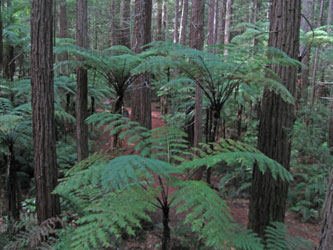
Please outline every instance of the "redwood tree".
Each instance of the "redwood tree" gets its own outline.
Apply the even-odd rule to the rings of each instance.
[[[182,9],[181,21],[180,26],[180,44],[181,44],[185,45],[186,43],[187,30],[188,16],[188,0],[183,0]]]
[[[77,123],[76,127],[77,145],[77,149],[78,161],[81,161],[87,157],[88,157],[88,128],[86,123],[85,125],[85,120],[88,115],[88,74],[86,69],[82,68],[77,68],[76,106],[76,117]],[[88,46],[88,27],[87,4],[87,0],[77,0],[76,5],[77,10],[76,29],[76,45],[80,47],[87,48]],[[78,56],[77,60],[82,60],[84,59]]]
[[[259,128],[258,147],[264,154],[277,161],[285,168],[289,170],[291,146],[291,131],[293,126],[294,114],[294,105],[286,102],[278,95],[265,88],[263,96]],[[249,228],[263,237],[265,228],[270,222],[277,221],[284,221],[288,187],[288,183],[284,182],[280,178],[274,179],[269,171],[262,173],[257,166],[254,166],[252,184],[250,197]],[[271,5],[269,46],[282,50],[290,57],[294,59],[298,58],[299,35],[301,11],[301,0],[273,0]],[[276,65],[271,65],[271,69],[280,77],[282,83],[290,92],[294,97],[295,91],[297,69],[296,67]]]
[[[190,34],[190,47],[196,49],[200,50],[203,48],[204,40],[204,20],[205,0],[193,0],[192,3],[191,15]],[[198,146],[198,145],[202,140],[202,90],[197,84],[196,88],[195,105],[195,112],[194,135],[194,146]]]
[[[54,114],[53,61],[53,0],[33,0],[31,14],[31,72],[32,104],[33,133],[34,155],[35,178],[36,196],[36,204],[38,220],[39,223],[60,213],[60,208],[58,196],[52,194],[53,189],[56,187],[58,174],[56,163],[56,148],[55,125]]]
[[[151,130],[152,125],[151,114],[151,97],[150,74],[143,74],[134,81],[132,92],[133,93],[132,104],[132,109],[131,120],[139,122],[143,126]],[[135,0],[135,14],[134,27],[133,42],[132,49],[137,53],[143,52],[142,46],[151,42],[151,32],[152,4],[152,0]]]

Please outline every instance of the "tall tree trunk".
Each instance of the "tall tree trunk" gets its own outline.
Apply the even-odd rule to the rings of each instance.
[[[186,45],[187,30],[188,18],[188,0],[183,0],[182,11],[181,19],[180,32],[180,44]]]
[[[175,0],[175,12],[174,29],[174,34],[173,41],[174,43],[178,43],[179,41],[179,36],[178,32],[179,26],[179,0]]]
[[[204,40],[204,18],[205,0],[193,0],[192,3],[191,15],[190,36],[190,47],[196,49],[200,50],[203,48]],[[195,112],[194,135],[194,146],[198,146],[199,143],[202,142],[202,90],[197,83],[196,87],[195,106]]]
[[[163,4],[162,21],[163,38],[163,40],[167,40],[168,22],[168,15],[167,0],[163,0]]]
[[[262,110],[260,118],[258,142],[258,147],[264,154],[280,163],[285,168],[289,171],[291,144],[290,131],[292,130],[294,117],[294,105],[284,102],[280,96],[272,92],[266,87],[264,91],[262,105]],[[252,183],[250,195],[249,216],[249,228],[263,237],[265,228],[273,221],[284,221],[288,187],[288,183],[283,181],[279,177],[275,180],[268,169],[263,175],[257,166],[254,166]],[[269,42],[268,46],[280,49],[285,52],[288,56],[294,59],[298,58],[299,35],[301,11],[301,0],[273,0],[271,8]],[[297,72],[297,68],[277,65],[271,65],[271,69],[279,76],[282,82],[292,95],[295,96],[295,88]]]
[[[122,2],[121,15],[120,28],[120,33],[119,44],[125,46],[129,48],[131,47],[130,32],[130,24],[131,4],[131,0],[123,0]]]
[[[58,174],[56,162],[56,144],[55,131],[54,108],[54,89],[53,85],[54,81],[53,62],[53,0],[33,0],[31,12],[31,72],[32,104],[33,135],[34,153],[35,182],[36,192],[36,203],[38,222],[40,223],[45,220],[60,214],[60,206],[58,197],[52,194],[53,189],[56,187],[57,183]]]
[[[163,8],[163,4],[162,0],[158,0],[157,3],[157,12],[156,29],[156,40],[159,41],[164,40],[164,38],[162,28],[162,22]]]
[[[301,92],[299,96],[303,99],[305,105],[306,104],[307,104],[308,97],[309,77],[310,69],[309,71],[310,65],[311,46],[309,44],[308,47],[302,46],[301,47],[302,59],[302,63],[306,66],[301,68]],[[302,12],[304,16],[306,17],[301,19],[301,25],[302,31],[306,33],[310,31],[313,20],[313,0],[303,0],[302,5]],[[306,19],[307,19],[310,23],[309,25]]]
[[[207,45],[213,45],[215,40],[214,33],[215,28],[214,24],[215,16],[215,0],[209,0],[208,13],[208,28],[207,41]]]
[[[77,153],[79,162],[88,157],[89,153],[88,148],[88,127],[85,121],[88,115],[88,73],[86,69],[82,68],[78,68],[77,71],[76,104],[76,118],[77,122],[76,126],[77,146]],[[76,37],[76,45],[84,48],[88,48],[88,21],[87,4],[87,0],[77,0],[76,4],[77,4]],[[82,60],[84,59],[78,56],[77,60]]]
[[[217,1],[221,1],[221,6],[219,11],[220,15],[218,26],[218,30],[217,41],[218,44],[222,44],[224,43],[225,25],[226,6],[226,4],[225,0],[219,0]]]
[[[0,0],[0,74],[2,70],[3,60],[3,30],[2,13],[2,0]]]
[[[58,19],[58,34],[59,38],[66,38],[68,37],[67,26],[67,0],[59,0]],[[68,60],[68,55],[65,51],[63,54],[58,55],[58,59],[60,62]],[[66,68],[65,66],[61,68],[62,74],[66,74]]]
[[[258,13],[260,12],[261,4],[261,0],[254,0],[253,4],[253,8],[252,12],[253,16],[252,22],[255,24],[259,19],[258,18]],[[257,46],[258,45],[258,41],[257,39],[253,39],[253,46]]]
[[[226,44],[230,43],[231,32],[230,34],[231,21],[232,9],[233,0],[227,0],[226,5],[226,14],[225,25],[225,29],[224,44]]]
[[[214,19],[214,44],[218,43],[217,42],[218,27],[219,19],[219,0],[215,0],[215,4]]]
[[[329,176],[329,182],[326,195],[323,210],[321,228],[321,235],[319,243],[318,250],[324,250],[333,248],[333,169]],[[328,146],[330,150],[331,155],[333,155],[333,100],[330,100],[330,116],[328,130]],[[333,25],[333,0],[329,0],[329,6],[327,20],[327,25]],[[330,33],[332,29],[328,28],[328,33]]]
[[[118,0],[111,0],[111,34],[110,45],[112,46],[119,45],[120,29],[120,21],[119,17],[120,9],[120,4]]]
[[[318,59],[319,53],[319,48],[316,48],[314,61],[313,66],[312,84],[312,88],[311,95],[310,105],[313,106],[315,97],[316,86],[315,85],[317,74],[317,73],[319,62],[318,63],[319,57]],[[320,12],[318,21],[317,25],[319,28],[322,24],[323,15],[324,7],[324,0],[321,0],[320,5]]]
[[[151,95],[150,74],[143,74],[135,80],[134,85],[132,104],[132,109],[131,120],[139,122],[140,124],[150,130],[152,126],[151,113]],[[135,0],[135,18],[133,40],[133,50],[137,53],[142,52],[142,46],[151,42],[151,29],[152,7],[152,0]]]

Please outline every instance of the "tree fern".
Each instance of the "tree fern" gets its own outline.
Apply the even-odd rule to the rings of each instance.
[[[284,168],[280,164],[266,156],[258,150],[251,146],[241,142],[237,142],[230,139],[226,139],[216,143],[202,144],[202,149],[196,149],[196,152],[192,161],[183,162],[181,165],[181,169],[186,169],[195,170],[200,167],[203,166],[218,168],[220,163],[225,162],[229,166],[236,164],[241,164],[247,166],[251,168],[256,164],[263,173],[268,170],[269,170],[274,178],[281,177],[284,181],[289,181],[293,179],[291,174]]]
[[[272,250],[307,250],[314,249],[314,247],[313,243],[304,239],[300,237],[295,237],[288,235],[288,232],[284,224],[279,222],[274,222],[270,224],[272,225],[267,227],[265,231],[266,243],[266,248]]]

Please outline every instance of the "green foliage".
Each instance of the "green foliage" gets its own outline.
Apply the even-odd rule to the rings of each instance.
[[[52,246],[56,243],[57,239],[53,237],[55,236],[57,227],[60,225],[64,226],[63,221],[59,218],[51,218],[45,221],[40,225],[38,225],[36,216],[32,214],[21,217],[21,221],[15,223],[13,227],[15,235],[15,239],[11,241],[6,245],[4,249],[9,250],[27,249],[28,250],[45,250],[52,249]]]
[[[213,167],[214,168],[218,168],[221,166],[217,163],[226,163],[227,166],[233,166],[237,164],[243,165],[252,168],[256,164],[259,168],[262,173],[269,170],[273,177],[273,178],[277,178],[278,175],[282,180],[289,181],[293,180],[292,175],[284,168],[280,164],[266,156],[258,150],[251,146],[241,142],[234,141],[230,139],[220,139],[220,142],[214,143],[205,144],[201,144],[201,149],[197,149],[193,157],[195,158],[191,161],[184,162],[180,165],[182,169],[188,169],[195,170],[202,166],[207,166],[207,168]]]
[[[298,237],[294,237],[287,234],[288,231],[283,223],[275,222],[272,223],[272,225],[267,227],[265,231],[266,241],[266,248],[270,250],[307,250],[314,249],[314,246],[312,242],[302,239],[304,238]]]

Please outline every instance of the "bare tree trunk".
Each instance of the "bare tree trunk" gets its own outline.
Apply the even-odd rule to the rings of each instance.
[[[319,53],[319,48],[316,48],[315,56],[313,66],[312,84],[311,99],[310,105],[313,106],[314,104],[315,94],[316,88],[315,84],[317,75],[318,66],[319,62],[318,63],[319,57],[318,59]],[[321,0],[320,5],[320,11],[319,18],[317,26],[320,27],[322,24],[323,15],[324,7],[324,0]]]
[[[3,30],[2,13],[2,0],[0,0],[0,74],[2,70],[3,60]]]
[[[215,28],[214,24],[215,16],[215,0],[209,0],[208,13],[208,28],[207,41],[207,45],[213,45],[215,40],[214,33]]]
[[[318,250],[324,250],[333,248],[333,170],[331,170],[329,178],[329,182],[325,199],[323,210],[321,226],[321,235],[319,243]],[[330,100],[330,116],[328,130],[328,146],[330,150],[331,155],[333,155],[333,100]],[[333,0],[329,0],[329,6],[327,20],[327,25],[333,25]],[[328,28],[328,33],[330,33],[332,29]]]
[[[192,3],[191,17],[190,36],[190,47],[196,49],[200,50],[203,48],[204,40],[204,18],[205,0],[193,0]],[[194,146],[198,146],[199,143],[202,142],[202,90],[197,83],[196,87],[195,106],[195,112],[194,135]]]
[[[163,4],[162,0],[158,0],[157,3],[157,10],[156,31],[157,29],[156,40],[159,41],[164,40],[164,38],[162,28],[162,22],[163,8]]]
[[[163,36],[163,40],[167,40],[167,38],[168,32],[167,34],[168,28],[168,15],[167,0],[163,0],[163,6],[162,23]]]
[[[76,128],[77,142],[77,153],[79,162],[88,157],[89,153],[88,148],[88,127],[85,121],[88,115],[88,73],[86,69],[82,68],[77,69],[76,106],[76,116],[77,124]],[[84,48],[88,48],[88,21],[87,4],[87,0],[77,0],[77,10],[76,31],[77,29],[76,38],[76,45]],[[82,60],[84,59],[78,56],[77,60]]]
[[[131,17],[130,19],[131,9],[131,0],[124,0],[120,3],[122,3],[121,13],[120,30],[119,44],[125,46],[129,48],[131,47],[130,30],[130,23]]]
[[[226,16],[225,25],[225,29],[224,44],[226,44],[230,43],[230,30],[231,22],[232,8],[233,0],[227,0],[226,7]]]
[[[182,11],[181,21],[180,32],[180,44],[186,45],[187,30],[188,18],[188,0],[183,0]]]
[[[218,27],[219,19],[219,0],[215,0],[215,4],[214,19],[214,44],[218,43],[217,42]]]
[[[131,120],[139,122],[140,124],[150,130],[152,126],[151,113],[151,95],[150,74],[143,74],[135,80],[134,85],[132,104],[132,109]],[[133,46],[133,50],[137,53],[142,52],[142,46],[151,42],[151,29],[152,7],[152,0],[135,0],[135,21],[134,25]]]
[[[19,207],[20,202],[18,196],[17,170],[15,162],[14,149],[13,144],[9,144],[11,145],[8,145],[7,166],[7,171],[6,175],[7,183],[7,196],[8,206],[9,216],[10,218],[15,220],[19,220],[20,210],[20,205]]]
[[[67,30],[67,1],[65,0],[59,0],[58,17],[58,34],[59,38],[66,38],[68,37]],[[68,55],[65,51],[63,54],[58,55],[58,59],[60,62],[68,60]],[[66,74],[66,67],[62,67],[61,72],[62,70],[62,74]]]
[[[254,0],[253,5],[253,11],[252,9],[253,18],[252,22],[255,24],[258,20],[258,13],[260,12],[261,4],[261,0]],[[257,39],[253,39],[253,46],[257,46],[258,45],[258,41]]]
[[[179,0],[175,0],[175,12],[174,29],[174,36],[173,41],[174,43],[178,43],[179,41],[179,36],[178,32],[179,24]]]
[[[219,0],[217,1],[221,1],[221,5],[219,13],[220,13],[220,16],[218,25],[218,29],[217,42],[218,44],[222,44],[224,43],[225,27],[225,22],[226,8],[226,4],[225,0]]]
[[[118,45],[119,45],[120,29],[120,21],[119,17],[120,9],[120,4],[118,0],[111,0],[111,35],[110,44],[111,46]]]
[[[31,12],[31,72],[32,104],[33,134],[35,178],[37,215],[39,223],[49,218],[54,217],[60,214],[60,206],[58,196],[52,194],[53,189],[56,187],[57,183],[58,174],[56,162],[56,149],[55,126],[54,114],[53,61],[53,0],[33,0]]]
[[[262,109],[259,126],[258,145],[258,149],[266,155],[280,163],[285,168],[289,171],[290,165],[291,137],[290,139],[294,118],[294,105],[286,102],[278,95],[272,92],[266,87],[263,94]],[[264,230],[272,221],[284,221],[288,187],[288,183],[281,180],[281,178],[274,179],[268,170],[263,174],[257,166],[254,166],[251,190],[250,194],[249,215],[249,228],[260,235],[259,236],[264,237]],[[294,59],[298,59],[299,41],[299,35],[301,11],[301,0],[272,0],[270,23],[270,33],[268,46],[282,50],[290,57]],[[294,97],[295,91],[297,72],[297,67],[277,65],[271,65],[271,69],[278,75],[284,85]]]

